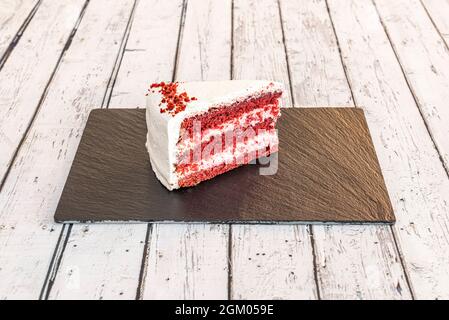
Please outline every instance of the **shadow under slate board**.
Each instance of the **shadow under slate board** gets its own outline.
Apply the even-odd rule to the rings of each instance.
[[[89,222],[172,222],[227,223],[393,223],[395,218],[363,112],[356,108],[284,108],[278,123],[280,144],[278,155],[278,169],[275,175],[259,175],[262,164],[252,164],[241,167],[193,187],[169,192],[163,187],[153,173],[145,146],[146,134],[145,109],[98,109],[91,112],[55,215],[56,222],[84,223]]]

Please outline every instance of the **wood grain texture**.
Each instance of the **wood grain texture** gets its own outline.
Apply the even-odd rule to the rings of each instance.
[[[67,41],[78,19],[84,4],[84,0],[74,0],[55,4],[51,1],[43,1],[25,33],[2,69],[0,75],[0,144],[1,148],[0,159],[0,182],[4,176],[10,164],[14,154],[25,134],[39,105],[42,95],[45,94],[45,90],[58,63]]]
[[[449,2],[446,0],[423,0],[421,1],[429,16],[439,33],[446,43],[447,46],[449,46],[449,18],[448,20],[449,12]]]
[[[263,166],[247,165],[202,183],[194,188],[186,188],[170,192],[161,185],[152,171],[145,146],[146,135],[145,110],[135,109],[95,110],[91,113],[55,215],[57,222],[112,222],[129,221],[152,222],[308,222],[345,222],[358,223],[375,222],[386,223],[394,221],[394,216],[362,111],[356,108],[304,108],[300,109],[284,109],[277,127],[279,134],[279,156],[275,155],[266,169],[270,173],[264,176]]]
[[[134,225],[113,226],[109,225],[85,225],[73,227],[68,238],[57,273],[54,277],[48,299],[95,299],[102,300],[135,299],[142,253],[145,243],[145,228],[139,228]]]
[[[142,299],[226,299],[227,291],[227,226],[216,224],[207,225],[203,224],[195,225],[172,224],[168,227],[160,224],[154,224],[151,232],[148,263],[146,267],[146,278],[142,290]]]
[[[229,79],[230,75],[231,49],[231,16],[232,6],[230,0],[219,1],[207,0],[188,0],[184,26],[182,30],[182,36],[179,49],[177,68],[176,72],[175,79],[179,81],[208,81]]]
[[[226,299],[228,295],[228,233],[229,227],[225,225],[161,225],[154,225],[150,242],[148,262],[141,297],[145,299],[161,298]],[[180,39],[178,50],[177,65],[173,79],[181,81],[216,80],[228,79],[230,74],[231,38],[231,1],[195,0],[188,0],[185,12],[185,20],[181,20]],[[163,292],[157,289],[169,277],[170,283]],[[163,256],[154,253],[158,246],[164,246],[165,252]],[[180,270],[170,266],[183,266]],[[167,76],[164,80],[171,79]]]
[[[175,65],[178,35],[183,3],[182,0],[171,1],[155,0],[143,0],[137,4],[136,12],[125,51],[115,83],[110,102],[107,106],[111,108],[128,108],[145,107],[145,97],[149,84],[154,82],[171,80]]]
[[[0,2],[0,66],[8,48],[14,40],[17,40],[20,36],[28,20],[33,13],[35,7],[38,3],[38,0],[4,0]]]
[[[285,41],[286,53],[289,61],[293,106],[353,106],[351,93],[340,59],[338,47],[324,0],[316,0],[304,2],[279,0]]]
[[[272,0],[256,1],[234,1],[233,22],[233,41],[232,74],[234,79],[273,79],[283,82],[288,89],[290,85],[288,74],[288,69],[285,52],[282,42],[282,34],[281,21],[276,1]],[[251,288],[251,283],[266,281],[265,288],[268,286],[273,288],[272,296],[287,298],[299,295],[312,298],[319,297],[315,283],[314,264],[304,264],[301,274],[291,280],[295,283],[279,282],[272,271],[272,278],[266,279],[265,275],[271,272],[270,260],[263,261],[276,252],[291,249],[286,240],[295,243],[295,226],[287,227],[280,229],[272,228],[265,229],[265,236],[273,239],[273,246],[265,246],[265,256],[260,257],[260,267],[250,264],[246,256],[239,251],[245,248],[241,238],[232,237],[234,233],[239,234],[248,228],[242,230],[243,226],[233,226],[231,230],[230,283],[230,299],[235,294],[242,298],[258,295],[263,296],[265,289],[258,293],[258,288]],[[278,265],[295,263],[301,264],[305,261],[313,261],[313,255],[312,244],[309,237],[303,237],[301,244],[302,255],[294,256],[293,263],[288,256],[279,256]],[[256,238],[258,230],[262,230],[262,226],[251,226],[251,232],[247,241],[246,254],[255,255],[260,239]],[[292,102],[289,90],[283,100],[284,105],[291,106]],[[299,235],[306,235],[308,231],[306,226],[299,226]],[[283,274],[279,269],[280,278]]]
[[[315,291],[304,289],[315,287],[314,277],[305,277],[313,263],[313,257],[310,253],[310,234],[305,226],[283,226],[279,225],[261,226],[243,225],[245,226],[232,226],[232,241],[233,245],[232,256],[233,266],[232,271],[232,284],[230,288],[231,299],[317,299]]]
[[[449,98],[449,50],[445,42],[436,31],[434,26],[426,13],[419,0],[410,1],[375,1],[379,14],[388,34],[405,75],[435,144],[444,162],[446,169],[449,175],[449,109],[447,105]]]
[[[283,42],[283,37],[280,18],[276,0],[250,1],[235,0],[233,3],[234,7],[233,42],[233,68],[232,73],[234,79],[262,79],[275,80],[283,83],[289,89],[289,81],[288,70]],[[284,106],[292,106],[292,101],[289,90],[285,90],[283,97]]]
[[[390,227],[386,226],[314,226],[310,228],[313,233],[314,248],[316,259],[315,270],[321,299],[393,299],[410,298],[405,276]],[[281,12],[292,84],[294,106],[321,106],[352,105],[351,89],[349,87],[341,61],[339,50],[325,0],[303,2],[289,1],[280,1]],[[377,150],[382,149],[384,145],[375,145]],[[374,282],[369,276],[375,271]]]
[[[449,144],[448,140],[449,132],[449,111],[447,107],[449,84],[449,51],[447,45],[438,33],[419,1],[388,3],[384,1],[374,1],[381,20],[404,74],[425,123],[444,165],[447,173],[449,173]],[[449,220],[444,213],[438,212],[438,216],[443,215],[443,220],[437,219],[436,227],[447,234],[447,224]],[[447,197],[441,200],[447,213]],[[449,243],[444,235],[442,245],[446,248]],[[448,296],[447,286],[443,286],[444,296]],[[434,224],[434,219],[431,214],[429,223]],[[402,18],[405,14],[407,19]]]
[[[320,288],[320,295],[322,299],[355,299],[359,300],[374,299],[410,299],[411,295],[400,259],[390,228],[386,226],[346,226],[313,226],[313,234],[315,246],[317,275]]]
[[[368,1],[328,1],[331,15],[339,41],[343,59],[353,91],[356,104],[364,107],[374,144],[384,148],[377,148],[377,152],[397,219],[394,229],[395,237],[398,243],[414,297],[431,299],[447,297],[449,290],[448,268],[449,262],[446,252],[448,251],[447,231],[449,207],[449,181],[434,145],[429,136],[420,113],[416,105],[388,39],[381,24],[373,3]]]
[[[87,299],[135,299],[139,283],[139,276],[142,263],[142,255],[148,226],[142,224],[126,225],[118,224],[114,225],[74,225],[68,241],[77,247],[68,245],[65,250],[49,296],[50,299],[80,298]],[[142,0],[137,3],[123,57],[118,74],[114,78],[110,101],[105,102],[104,107],[129,107],[129,103],[135,106],[145,106],[145,101],[144,93],[149,82],[166,80],[170,78],[173,72],[179,25],[181,13],[182,1],[166,1]],[[67,286],[74,281],[70,270],[75,264],[83,287]],[[89,254],[87,260],[80,257],[85,249]],[[87,237],[84,232],[87,227],[89,231]],[[95,249],[91,248],[95,242]],[[123,246],[117,244],[123,242]],[[148,59],[150,53],[152,58]]]
[[[55,225],[52,218],[80,138],[90,108],[101,103],[129,16],[133,1],[110,2],[106,1],[93,1],[87,8],[71,47],[63,59],[39,112],[18,154],[0,194],[0,247],[2,248],[0,256],[0,298],[38,298],[46,277],[53,253],[58,241],[61,225]],[[107,10],[109,15],[103,14]]]

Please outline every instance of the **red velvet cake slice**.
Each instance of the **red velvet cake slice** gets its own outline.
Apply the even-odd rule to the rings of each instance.
[[[269,81],[232,80],[234,81],[156,83],[151,85],[148,93],[146,118],[148,130],[147,146],[153,171],[164,186],[169,190],[192,186],[261,157],[266,156],[278,150],[278,139],[275,126],[280,113],[280,99],[283,89],[282,84]]]

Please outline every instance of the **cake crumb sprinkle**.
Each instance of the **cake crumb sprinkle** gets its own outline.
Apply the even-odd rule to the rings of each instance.
[[[160,110],[161,113],[167,113],[173,116],[177,115],[176,114],[185,110],[188,102],[197,100],[197,97],[189,97],[187,93],[185,92],[178,93],[178,82],[165,83],[164,82],[150,84],[148,91],[153,93],[157,91],[163,96],[159,105],[161,107]]]

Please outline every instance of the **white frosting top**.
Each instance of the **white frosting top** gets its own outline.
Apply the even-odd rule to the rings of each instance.
[[[181,124],[185,118],[205,112],[211,108],[224,105],[228,105],[251,96],[256,96],[263,93],[267,93],[283,91],[283,85],[277,82],[254,80],[230,80],[224,81],[188,82],[178,84],[178,93],[186,92],[188,96],[198,98],[196,100],[188,102],[185,110],[174,115],[160,112],[160,108],[165,105],[159,106],[163,97],[158,91],[148,93],[146,111],[146,119],[148,131],[146,144],[150,157],[151,165],[157,177],[166,188],[170,190],[178,188],[178,178],[175,172],[175,168],[177,151],[176,145],[179,139]]]

